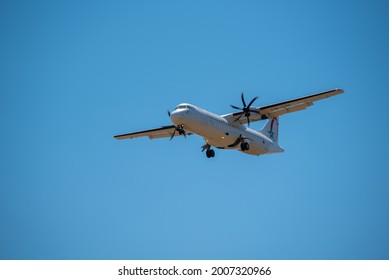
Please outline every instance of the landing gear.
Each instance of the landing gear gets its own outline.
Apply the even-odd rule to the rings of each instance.
[[[249,138],[241,135],[239,135],[235,142],[229,145],[228,146],[228,147],[233,148],[239,145],[240,144],[241,151],[247,151],[251,148],[250,147],[249,143],[245,142],[246,139],[252,141],[254,141]]]
[[[202,153],[205,149],[206,150],[206,154],[207,158],[210,158],[215,157],[215,152],[212,148],[211,150],[211,146],[208,144],[204,144],[206,145],[202,146]]]
[[[241,145],[241,149],[242,151],[246,151],[250,149],[250,145],[248,143],[244,142],[242,142]]]
[[[207,159],[208,158],[210,158],[215,156],[215,151],[212,149],[208,149],[206,152]]]

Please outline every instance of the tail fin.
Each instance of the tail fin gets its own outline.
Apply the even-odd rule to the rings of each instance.
[[[264,127],[261,131],[262,135],[263,134],[272,140],[273,142],[278,143],[278,130],[279,124],[278,117],[274,117],[274,118],[269,119],[265,126]]]

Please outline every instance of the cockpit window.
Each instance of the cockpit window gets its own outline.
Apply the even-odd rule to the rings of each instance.
[[[187,105],[180,105],[176,107],[175,110],[178,109],[192,109],[192,107]]]

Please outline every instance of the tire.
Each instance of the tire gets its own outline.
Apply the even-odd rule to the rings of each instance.
[[[242,151],[246,151],[250,149],[250,147],[248,143],[244,142],[245,143],[241,143],[241,149]]]
[[[210,158],[215,156],[215,151],[212,149],[210,149],[206,151],[206,154],[207,158]]]

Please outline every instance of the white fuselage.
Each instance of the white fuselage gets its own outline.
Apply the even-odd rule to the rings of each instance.
[[[197,134],[203,137],[207,144],[220,149],[232,149],[241,150],[238,144],[231,147],[240,138],[250,145],[249,150],[242,151],[242,152],[253,155],[258,155],[282,152],[283,150],[277,143],[259,131],[254,130],[247,127],[236,122],[230,122],[221,116],[212,113],[190,104],[179,104],[174,111],[170,115],[172,122],[177,126],[182,126],[184,130]]]

